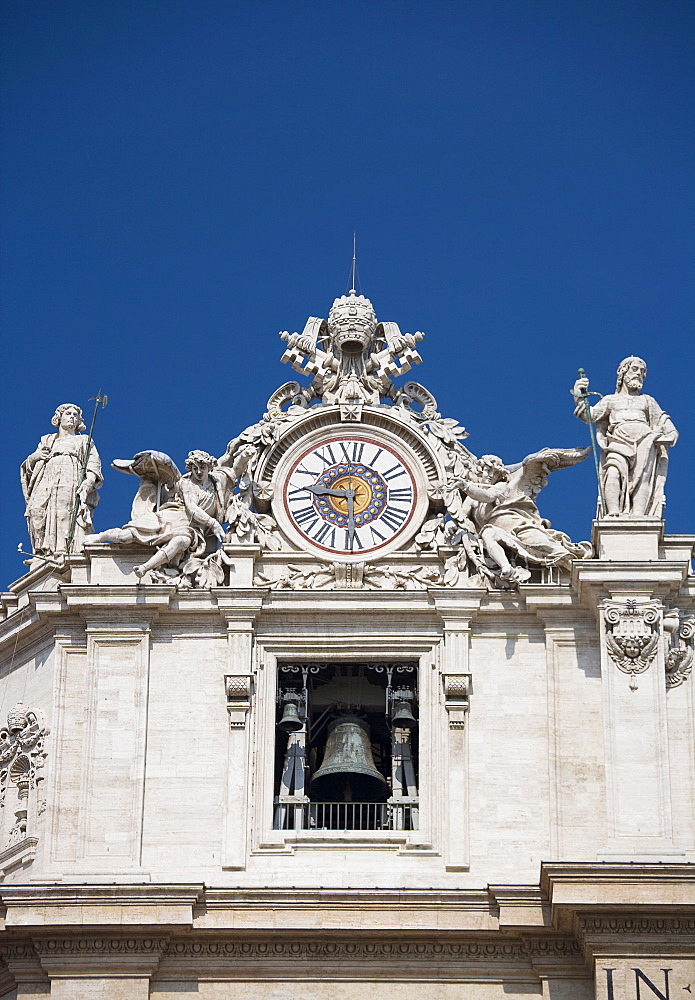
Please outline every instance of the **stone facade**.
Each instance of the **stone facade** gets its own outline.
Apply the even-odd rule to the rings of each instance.
[[[0,741],[1,996],[69,1000],[170,1000],[191,994],[209,1000],[341,1000],[365,991],[370,997],[447,1000],[542,996],[557,1000],[671,1000],[695,989],[695,712],[692,675],[695,587],[690,564],[695,537],[665,535],[652,476],[648,516],[623,512],[595,520],[591,542],[575,543],[540,520],[535,500],[549,473],[587,457],[581,449],[543,449],[513,467],[468,451],[463,427],[439,414],[432,394],[415,382],[398,389],[391,380],[419,361],[420,333],[402,335],[395,323],[378,323],[369,301],[354,295],[337,300],[327,321],[311,318],[302,335],[285,333],[286,360],[313,379],[309,388],[290,381],[272,396],[264,419],[236,437],[217,463],[205,452],[191,452],[183,477],[169,456],[150,451],[115,465],[141,479],[130,523],[36,552],[25,575],[3,595],[1,634],[3,696]],[[330,725],[353,741],[351,765],[328,748]],[[380,792],[356,795],[365,775]],[[574,386],[579,417],[588,386]],[[650,459],[640,437],[642,481]],[[623,432],[611,425],[606,455]],[[321,768],[331,793],[317,792]]]

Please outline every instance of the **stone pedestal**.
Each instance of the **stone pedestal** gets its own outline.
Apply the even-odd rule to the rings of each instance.
[[[615,517],[601,519],[593,521],[592,544],[599,559],[611,561],[650,561],[659,559],[659,546],[663,539],[664,523],[660,518],[643,518]]]

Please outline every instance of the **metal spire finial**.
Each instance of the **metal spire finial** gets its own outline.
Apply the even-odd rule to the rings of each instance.
[[[356,289],[355,285],[356,281],[357,266],[356,261],[356,233],[353,231],[353,253],[351,275],[351,287],[349,293],[351,295],[356,295]]]

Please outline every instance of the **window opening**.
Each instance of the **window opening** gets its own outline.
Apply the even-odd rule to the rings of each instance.
[[[277,700],[275,802],[274,823],[275,829],[322,830],[415,830],[418,826],[417,663],[314,663],[280,663]]]

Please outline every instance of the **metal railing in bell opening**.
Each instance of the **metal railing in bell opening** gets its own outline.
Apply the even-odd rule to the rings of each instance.
[[[403,803],[345,802],[275,802],[274,829],[283,830],[361,830],[406,831],[418,829],[418,804],[411,801]]]

